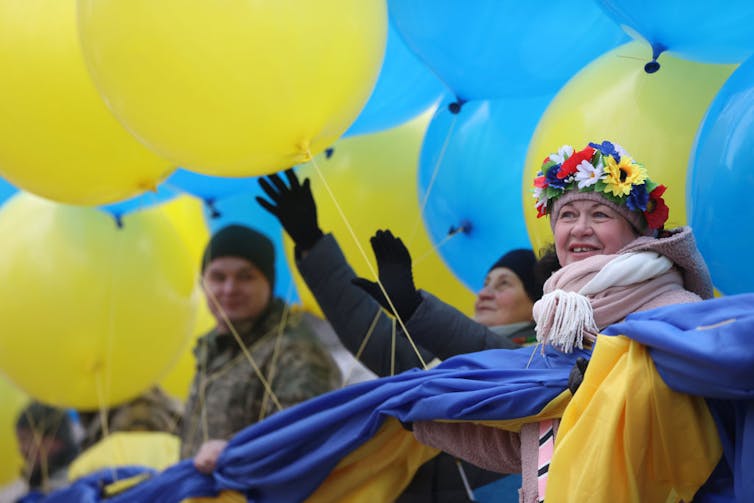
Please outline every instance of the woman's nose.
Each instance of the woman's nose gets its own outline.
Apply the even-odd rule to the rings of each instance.
[[[490,298],[494,296],[494,290],[489,286],[485,286],[478,292],[477,297],[480,299],[486,299]]]
[[[577,219],[571,230],[572,234],[581,236],[582,235],[590,235],[593,231],[590,221],[586,217],[582,216]]]

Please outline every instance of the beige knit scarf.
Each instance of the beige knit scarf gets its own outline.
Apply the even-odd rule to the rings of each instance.
[[[533,310],[538,342],[552,346],[564,352],[572,352],[574,347],[582,348],[584,339],[593,342],[600,330],[623,319],[657,297],[683,284],[682,278],[669,259],[653,251],[612,255],[598,255],[570,264],[553,274],[545,284],[543,297],[535,303]]]

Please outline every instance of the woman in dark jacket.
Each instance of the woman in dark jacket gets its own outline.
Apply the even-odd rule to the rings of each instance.
[[[417,367],[427,367],[454,355],[498,348],[514,348],[535,337],[531,308],[541,295],[543,282],[535,272],[535,256],[531,250],[514,250],[505,254],[490,267],[484,286],[477,296],[473,320],[426,292],[415,290],[411,276],[411,257],[401,241],[388,232],[380,233],[371,240],[379,264],[387,259],[379,254],[381,249],[401,247],[399,276],[411,284],[406,299],[397,300],[396,305],[411,304],[411,312],[398,312],[407,321],[408,338],[379,304],[364,288],[377,288],[375,284],[354,284],[357,278],[334,237],[323,233],[318,224],[316,206],[307,179],[301,184],[293,171],[287,170],[287,183],[277,174],[260,180],[260,184],[272,202],[258,197],[258,202],[279,220],[295,244],[296,261],[299,271],[323,312],[344,345],[378,376],[387,376]],[[398,500],[409,502],[453,502],[466,500],[468,494],[453,457],[443,454],[424,465]],[[463,471],[471,487],[478,487],[501,477],[463,462]],[[433,334],[441,330],[450,333],[465,333],[464,337],[452,339],[425,337],[411,341],[411,334]],[[457,326],[449,332],[448,325]],[[392,337],[396,330],[401,335]]]

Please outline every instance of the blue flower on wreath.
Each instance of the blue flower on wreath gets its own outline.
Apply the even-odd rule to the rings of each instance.
[[[564,190],[566,183],[566,179],[560,179],[557,175],[561,165],[559,164],[555,164],[548,169],[545,175],[547,182],[548,186],[559,189]]]
[[[618,148],[612,143],[608,141],[604,141],[599,144],[592,142],[589,143],[589,146],[599,151],[604,156],[613,156],[618,164],[621,159],[621,154],[623,149],[619,147]]]
[[[642,211],[646,210],[649,199],[649,194],[646,189],[646,183],[641,185],[634,185],[626,200],[626,206],[632,211]]]

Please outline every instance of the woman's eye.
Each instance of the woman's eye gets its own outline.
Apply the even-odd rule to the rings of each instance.
[[[500,291],[506,288],[509,283],[507,279],[502,279],[492,284],[492,289],[496,291]]]

